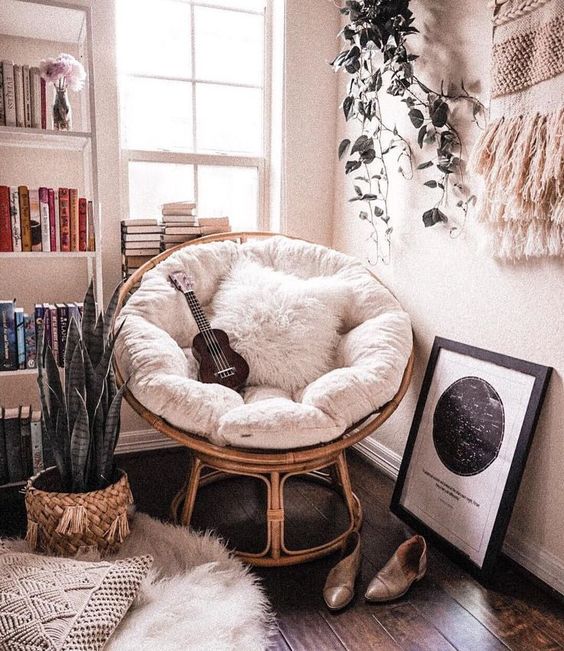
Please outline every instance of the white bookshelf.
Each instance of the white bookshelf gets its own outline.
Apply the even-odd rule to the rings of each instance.
[[[2,0],[0,15],[0,60],[7,59],[22,65],[39,65],[39,59],[56,56],[61,52],[69,52],[82,61],[87,73],[86,83],[82,91],[70,94],[73,117],[72,132],[53,131],[51,122],[52,88],[47,89],[47,129],[26,128],[0,125],[0,183],[4,185],[27,185],[31,187],[78,187],[80,195],[92,200],[95,218],[96,252],[18,252],[0,253],[1,299],[13,299],[29,313],[33,315],[33,304],[43,302],[69,302],[82,300],[90,280],[94,279],[99,308],[103,307],[102,276],[102,251],[98,181],[98,160],[95,112],[95,85],[92,57],[91,8],[59,0]],[[38,406],[35,369],[0,372],[0,387],[1,403],[6,407],[29,403]]]

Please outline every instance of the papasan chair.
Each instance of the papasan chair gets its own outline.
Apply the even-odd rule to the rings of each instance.
[[[351,488],[345,451],[372,433],[394,412],[410,384],[413,362],[411,321],[394,297],[359,261],[336,251],[298,239],[265,232],[217,234],[192,241],[160,254],[135,272],[121,288],[114,325],[121,328],[115,347],[114,368],[119,385],[126,380],[125,399],[151,426],[192,450],[187,483],[172,502],[171,510],[178,523],[189,525],[200,486],[235,475],[258,478],[266,484],[266,546],[258,553],[237,549],[235,553],[251,564],[266,566],[290,565],[318,558],[341,548],[350,532],[360,529],[362,518],[361,504]],[[284,486],[289,477],[302,475],[331,487],[345,502],[349,525],[333,539],[312,547],[289,549],[285,542]],[[195,291],[212,326],[227,331],[233,348],[247,360],[251,373],[241,393],[217,384],[198,382],[198,366],[190,349],[198,328],[185,299],[168,280],[169,274],[181,269],[191,276]]]

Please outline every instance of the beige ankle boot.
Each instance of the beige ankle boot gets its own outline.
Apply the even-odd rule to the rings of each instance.
[[[329,609],[334,610],[338,610],[344,608],[352,599],[354,595],[354,586],[356,578],[360,568],[361,557],[360,548],[360,537],[357,531],[353,531],[347,538],[340,561],[331,569],[326,580],[323,592],[324,599]]]
[[[422,536],[416,535],[401,544],[392,557],[378,573],[370,583],[366,592],[365,597],[368,601],[375,602],[391,601],[404,595],[412,584],[422,578],[426,572],[427,560],[427,552],[425,540]]]

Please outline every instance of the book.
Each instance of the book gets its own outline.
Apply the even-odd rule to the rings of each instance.
[[[147,218],[143,219],[139,218],[135,218],[133,219],[129,219],[124,222],[127,226],[155,226],[155,227],[159,225],[159,221],[157,219]]]
[[[60,250],[66,252],[71,251],[70,210],[69,188],[59,188],[59,211],[60,233]]]
[[[41,411],[37,410],[33,410],[31,414],[30,425],[31,446],[32,460],[32,471],[34,475],[44,469],[43,450],[42,430]]]
[[[16,126],[16,110],[15,93],[14,70],[13,62],[6,60],[2,60],[3,84],[4,109],[5,117],[5,126]]]
[[[0,186],[0,252],[9,252],[13,250],[12,243],[11,218],[10,209],[10,191],[8,186]]]
[[[69,191],[70,213],[70,251],[79,251],[79,218],[78,195],[78,190],[72,187]]]
[[[28,65],[22,65],[23,87],[24,115],[24,126],[30,128],[32,125],[31,102],[30,74],[30,69]]]
[[[16,333],[17,363],[17,368],[21,370],[25,369],[25,343],[24,320],[24,310],[20,307],[14,307],[14,317]]]
[[[19,208],[20,225],[21,229],[22,245],[22,251],[32,251],[32,238],[30,214],[29,193],[27,186],[18,186]]]
[[[122,241],[126,243],[131,242],[149,243],[149,244],[160,241],[161,236],[160,232],[156,233],[143,233],[137,234],[123,233]]]
[[[9,193],[10,191],[10,213],[12,236],[12,250],[15,252],[22,252],[21,227],[19,209],[19,197],[18,188],[14,186],[10,186]]]
[[[36,337],[36,347],[37,349],[42,335],[43,335],[44,325],[44,304],[35,304],[34,309],[35,339]],[[37,354],[41,351],[37,350]]]
[[[13,370],[17,370],[17,348],[15,322],[15,310],[13,301],[0,301],[0,371]]]
[[[42,128],[41,121],[41,80],[39,67],[30,67],[30,84],[31,106],[31,126],[34,128]]]
[[[22,454],[22,462],[25,478],[27,478],[33,474],[32,448],[31,439],[31,429],[30,425],[31,417],[31,405],[20,406],[20,430]]]
[[[87,251],[87,203],[86,199],[81,197],[78,201],[78,251]]]
[[[49,316],[49,320],[51,329],[50,336],[50,343],[54,358],[58,364],[59,356],[59,329],[56,306],[53,304],[48,304]]]
[[[9,480],[11,482],[18,482],[26,479],[26,474],[23,463],[21,434],[20,429],[20,407],[6,409],[4,413],[4,430]]]
[[[203,217],[199,218],[199,225],[202,227],[207,227],[211,226],[218,227],[230,227],[230,221],[228,216],[224,216],[222,217]]]
[[[28,189],[29,200],[30,222],[32,241],[32,251],[43,251],[43,238],[40,207],[39,196],[39,191],[36,189]]]
[[[92,201],[88,201],[87,208],[87,251],[95,251],[96,246],[95,237],[95,225],[93,203]]]
[[[24,328],[25,350],[25,368],[32,369],[36,368],[37,364],[36,336],[35,333],[35,318],[27,314],[24,314]]]
[[[5,116],[4,103],[3,80],[3,73],[2,66],[0,63],[0,125],[5,125]],[[1,474],[0,477],[1,479]]]
[[[52,334],[51,315],[48,303],[42,303],[43,311],[43,317],[42,321],[43,329],[43,333],[45,344],[52,347]],[[38,352],[41,354],[41,351]]]
[[[130,225],[122,221],[122,233],[133,234],[142,234],[146,233],[153,234],[159,234],[162,232],[162,228],[160,225],[150,226],[138,226]]]
[[[163,215],[167,214],[176,213],[184,214],[185,212],[195,210],[197,206],[196,202],[192,201],[179,201],[177,202],[167,202],[162,204],[161,209]]]
[[[51,251],[50,244],[51,239],[49,211],[48,194],[48,189],[45,187],[39,187],[38,194],[39,206],[41,230],[42,250],[47,252]]]
[[[174,213],[176,214],[164,215],[162,217],[162,224],[177,223],[191,225],[197,225],[198,221],[197,217],[195,215],[184,215]]]
[[[64,358],[69,320],[69,313],[67,304],[62,303],[58,303],[55,305],[57,314],[58,334],[58,362],[59,366],[64,367]]]
[[[124,252],[126,256],[148,256],[149,258],[160,253],[160,248],[161,247],[157,246],[152,248],[125,248]]]
[[[58,191],[54,191],[55,216],[55,234],[56,246],[55,250],[61,251],[61,236],[60,227],[59,204],[59,195]]]
[[[163,235],[198,235],[202,232],[200,227],[184,226],[165,226]]]
[[[81,310],[78,303],[74,302],[72,303],[67,303],[68,313],[68,321],[70,325],[71,319],[74,319],[80,330],[81,322]]]
[[[41,128],[46,130],[47,126],[47,118],[46,95],[46,81],[42,78],[40,79],[41,95]]]
[[[25,126],[24,94],[22,66],[15,64],[13,67],[15,100],[16,114],[16,126],[21,127]]]
[[[178,235],[170,234],[166,234],[161,236],[161,242],[167,243],[171,242],[180,243],[193,240],[199,238],[199,234]]]
[[[143,265],[153,257],[152,255],[127,255],[127,261],[128,265],[139,267]]]
[[[4,484],[9,482],[8,466],[6,452],[6,448],[4,428],[4,409],[0,406],[0,484]]]
[[[58,245],[57,228],[57,218],[55,206],[55,196],[54,189],[50,188],[48,190],[48,202],[49,222],[50,244],[50,251],[58,251],[59,247]]]
[[[227,232],[231,231],[230,225],[226,227],[210,226],[201,226],[200,229],[202,236],[215,234],[223,232]]]

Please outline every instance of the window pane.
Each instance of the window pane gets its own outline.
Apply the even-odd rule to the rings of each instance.
[[[129,162],[129,218],[157,218],[161,216],[161,206],[163,202],[194,200],[194,167],[190,165],[144,162]]]
[[[172,77],[191,77],[191,41],[190,6],[185,3],[168,0],[119,0],[117,6],[118,48],[118,59],[121,72],[139,73]]]
[[[198,166],[198,214],[203,217],[218,216],[229,216],[231,226],[234,231],[247,230],[256,230],[258,223],[257,205],[258,201],[258,170],[254,168],[248,168],[220,166]]]
[[[122,114],[122,130],[126,147],[133,149],[193,150],[192,104],[192,86],[190,82],[168,81],[139,78],[129,78],[124,81],[124,104]]]
[[[197,147],[200,152],[219,152],[260,154],[262,150],[262,91],[258,89],[231,87],[213,84],[196,84],[196,125]]]
[[[198,79],[249,84],[262,86],[263,68],[263,16],[199,7],[195,7],[195,74]]]
[[[204,4],[225,7],[235,8],[253,11],[264,11],[266,0],[205,0]]]

